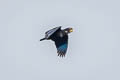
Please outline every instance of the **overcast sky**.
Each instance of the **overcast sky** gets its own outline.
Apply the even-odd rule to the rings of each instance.
[[[0,80],[120,80],[120,0],[58,0],[2,0],[0,2]],[[48,30],[62,25],[62,29],[69,27],[72,27],[75,31],[69,35],[69,45],[67,53],[65,58],[61,58],[57,56],[56,46],[55,48],[54,42],[50,41],[44,41],[40,42],[39,40],[44,37],[44,33]]]

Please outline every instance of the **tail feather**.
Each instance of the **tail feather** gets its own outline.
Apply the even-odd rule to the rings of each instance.
[[[42,41],[46,39],[47,38],[44,38],[42,39],[39,40]]]

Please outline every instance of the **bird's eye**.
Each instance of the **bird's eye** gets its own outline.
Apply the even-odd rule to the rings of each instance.
[[[68,31],[65,31],[65,33],[68,33]]]

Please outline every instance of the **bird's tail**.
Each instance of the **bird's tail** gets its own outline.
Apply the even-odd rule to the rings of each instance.
[[[47,38],[44,38],[42,39],[39,40],[42,41],[46,39]]]

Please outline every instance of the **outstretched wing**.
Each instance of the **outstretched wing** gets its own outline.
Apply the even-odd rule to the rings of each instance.
[[[65,56],[68,46],[68,35],[65,36],[61,38],[62,37],[60,37],[55,40],[55,44],[57,49],[58,56],[61,56],[59,57],[63,56],[62,57]]]
[[[57,30],[61,29],[61,25],[60,27],[57,27],[50,30],[45,33],[45,35],[46,33],[45,38],[49,39],[47,38],[50,38],[50,36],[52,36]]]

